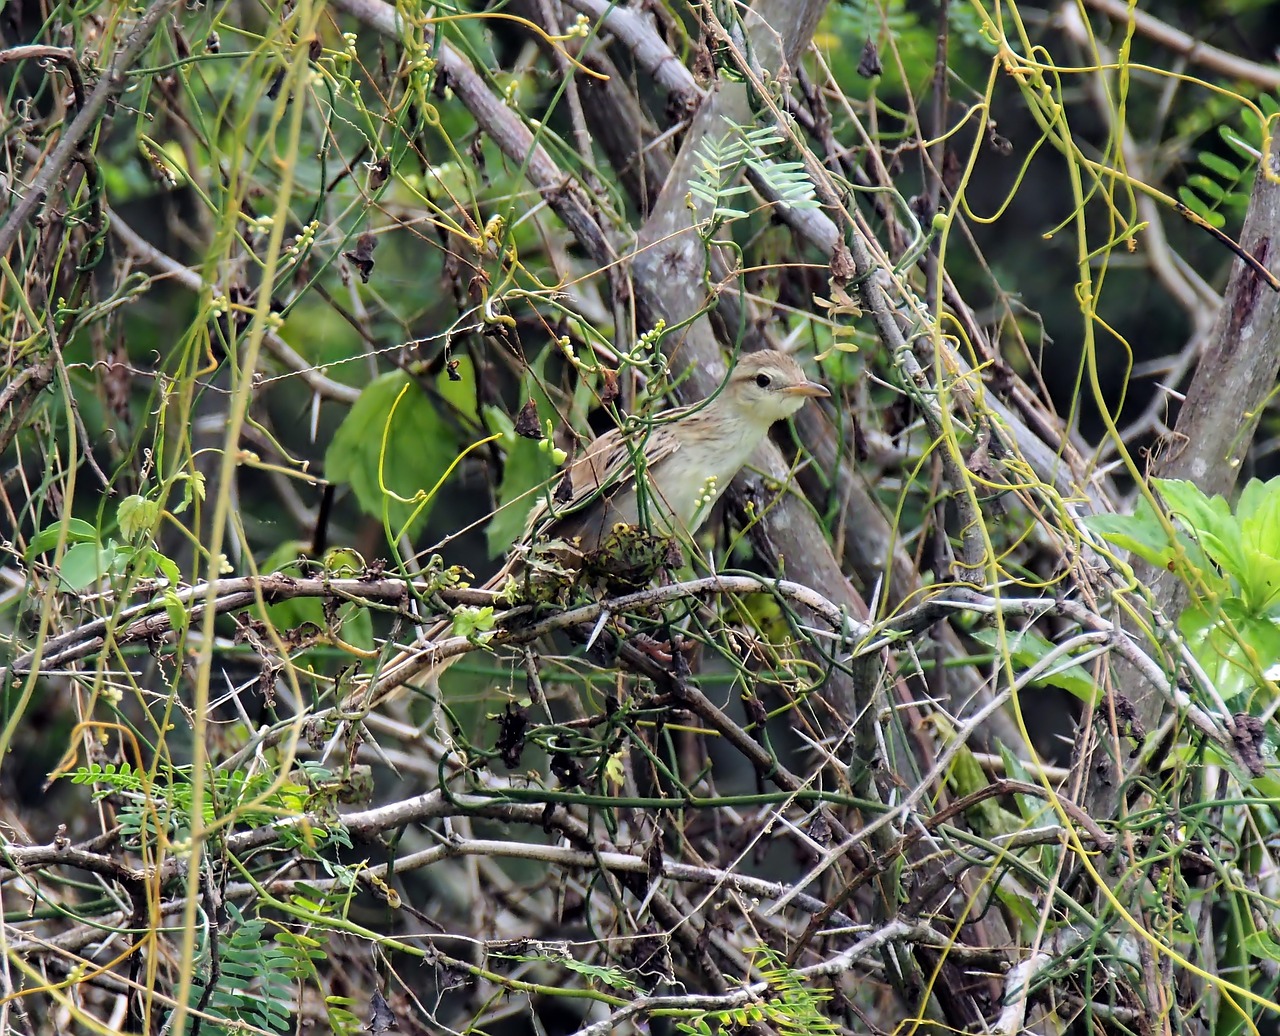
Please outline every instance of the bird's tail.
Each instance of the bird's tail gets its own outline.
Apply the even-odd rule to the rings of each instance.
[[[450,630],[452,621],[442,620],[422,633],[413,646],[400,651],[381,666],[374,676],[365,679],[348,694],[343,704],[344,713],[367,711],[387,703],[402,694],[406,688],[426,689],[461,655],[432,659],[437,653],[437,644]]]
[[[322,750],[320,758],[323,764],[340,744],[349,738],[363,716],[403,694],[406,688],[427,689],[461,654],[432,660],[436,644],[451,627],[451,621],[446,619],[438,622],[422,633],[413,647],[399,652],[372,676],[360,678],[343,699],[338,711],[339,721]]]
[[[441,647],[453,625],[452,618],[444,618],[422,632],[411,646],[400,651],[381,666],[373,677],[362,678],[344,699],[342,709],[344,715],[367,712],[396,698],[407,688],[427,689],[455,662],[465,653],[466,646],[460,642],[444,646],[446,650],[453,649],[447,654],[442,653]],[[512,558],[479,588],[483,591],[497,592],[504,587],[516,568],[516,559]]]

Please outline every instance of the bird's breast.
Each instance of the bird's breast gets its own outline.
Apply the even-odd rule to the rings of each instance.
[[[758,446],[765,433],[758,433],[749,425],[708,422],[706,429],[695,425],[680,428],[680,447],[651,471],[648,479],[652,495],[661,497],[660,506],[672,522],[675,531],[694,534],[706,520],[711,509]]]

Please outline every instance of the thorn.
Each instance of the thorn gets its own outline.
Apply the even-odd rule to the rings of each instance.
[[[586,650],[590,650],[594,645],[604,626],[612,614],[607,609],[602,611],[586,643]]]

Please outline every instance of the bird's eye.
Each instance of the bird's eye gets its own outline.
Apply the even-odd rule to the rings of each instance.
[[[768,374],[762,372],[757,375],[755,379],[755,382],[758,387],[764,389],[769,387],[772,379]]]

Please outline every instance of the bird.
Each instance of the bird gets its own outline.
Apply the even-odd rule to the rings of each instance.
[[[612,535],[640,525],[650,532],[686,541],[697,532],[732,481],[776,423],[793,415],[810,399],[830,397],[827,387],[808,378],[799,363],[787,353],[764,349],[741,357],[717,391],[701,402],[665,410],[644,421],[624,424],[596,438],[579,456],[567,460],[561,472],[550,480],[528,517],[524,533],[500,570],[481,588],[497,592],[529,568],[529,556],[543,544],[562,543],[583,556],[599,549]],[[418,636],[417,642],[383,664],[377,679],[358,683],[343,705],[347,714],[385,702],[400,685],[428,687],[460,654],[431,663],[432,644],[452,627],[446,618]]]

